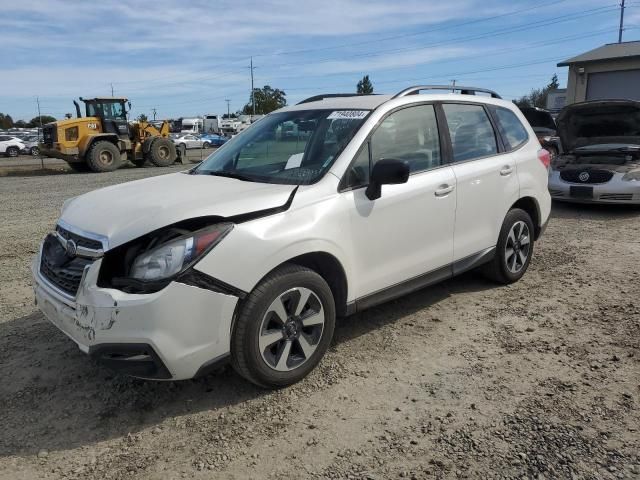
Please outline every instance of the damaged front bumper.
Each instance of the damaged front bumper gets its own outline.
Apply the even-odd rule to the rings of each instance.
[[[53,286],[40,272],[41,252],[33,260],[32,268],[36,304],[48,320],[75,342],[82,351],[108,367],[136,377],[173,380],[187,379],[198,375],[229,355],[231,325],[238,299],[234,296],[176,282],[155,293],[145,294],[130,294],[114,289],[97,287],[98,274],[102,260],[98,259],[86,267],[78,292],[73,298]]]

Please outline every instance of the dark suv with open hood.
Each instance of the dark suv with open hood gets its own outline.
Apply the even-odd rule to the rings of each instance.
[[[640,204],[640,102],[629,100],[597,100],[569,105],[562,110],[556,120],[561,141],[565,152],[552,161],[549,180],[549,190],[553,199],[581,202],[616,203]]]

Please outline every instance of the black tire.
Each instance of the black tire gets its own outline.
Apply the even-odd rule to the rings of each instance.
[[[30,153],[33,156],[38,156],[40,153],[39,147],[35,146],[30,148]]]
[[[331,290],[323,278],[314,271],[304,267],[292,264],[285,264],[265,277],[243,301],[232,332],[231,347],[231,363],[235,370],[246,379],[259,386],[266,388],[280,388],[298,382],[314,369],[326,352],[332,339],[335,326],[335,304]],[[315,296],[314,301],[319,301],[324,317],[324,323],[317,339],[313,345],[314,349],[307,359],[305,354],[300,365],[287,371],[279,371],[269,365],[259,345],[263,323],[268,317],[269,309],[273,302],[289,292],[295,292],[297,288],[310,290]],[[302,313],[300,317],[288,316],[288,323],[304,317]],[[300,347],[294,335],[292,351]],[[298,334],[299,338],[306,327],[301,326]],[[287,326],[282,326],[283,336]],[[295,308],[292,303],[287,302],[291,308]],[[266,348],[279,348],[274,342],[274,347]],[[288,341],[283,337],[282,343]]]
[[[210,148],[211,146],[212,145],[208,142],[204,142],[203,144],[203,148],[206,149]]]
[[[11,157],[16,157],[18,156],[20,152],[19,148],[14,146],[11,146],[6,149],[6,156]]]
[[[89,167],[86,163],[82,162],[72,162],[67,165],[74,171],[78,173],[85,173],[90,171]]]
[[[495,255],[492,261],[487,264],[483,267],[483,273],[490,279],[502,284],[508,284],[516,282],[521,278],[527,270],[532,258],[534,247],[534,226],[531,218],[528,213],[523,210],[518,208],[514,208],[508,212],[503,222],[500,232]],[[518,236],[517,226],[524,224],[527,228],[525,233],[528,238],[528,243],[518,241],[515,247],[510,237],[511,230],[516,228],[513,239]],[[521,251],[526,259],[522,261]]]
[[[175,144],[167,138],[159,137],[154,140],[148,152],[148,159],[155,165],[159,167],[164,167],[172,165],[177,160],[177,154]]]
[[[113,143],[106,141],[96,141],[90,148],[86,156],[86,162],[92,172],[109,172],[117,170],[121,164],[121,155],[119,149]]]

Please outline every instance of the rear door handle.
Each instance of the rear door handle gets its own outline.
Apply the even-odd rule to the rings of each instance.
[[[511,174],[513,172],[513,168],[512,166],[506,165],[500,170],[500,174],[503,176],[507,176]]]
[[[436,197],[443,197],[447,195],[453,191],[455,186],[451,186],[446,184],[445,185],[441,185],[434,193]]]

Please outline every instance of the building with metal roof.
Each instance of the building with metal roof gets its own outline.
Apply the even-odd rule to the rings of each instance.
[[[567,104],[589,100],[610,99],[629,99],[640,100],[640,41],[626,42],[607,44],[559,63],[558,67],[569,67],[568,75],[566,100]]]

